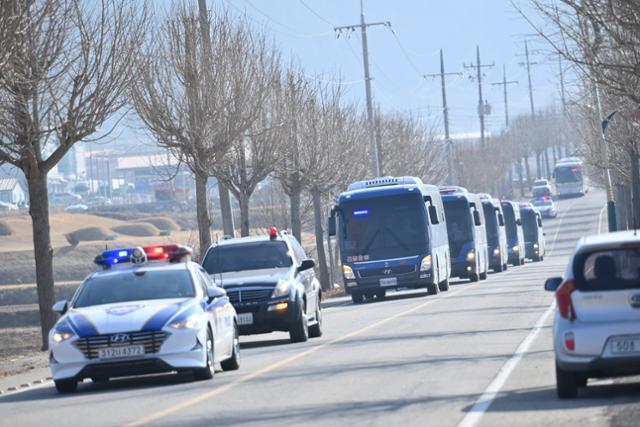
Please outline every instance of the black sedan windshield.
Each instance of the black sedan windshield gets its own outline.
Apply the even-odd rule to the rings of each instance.
[[[204,269],[210,274],[214,274],[230,272],[276,268],[287,268],[292,266],[292,260],[285,241],[275,240],[277,241],[264,241],[249,243],[233,244],[218,246],[209,251],[203,263]]]
[[[112,274],[92,277],[85,282],[73,306],[78,308],[96,305],[155,299],[190,298],[195,297],[195,290],[189,272],[185,270],[166,270],[127,272],[123,274]]]

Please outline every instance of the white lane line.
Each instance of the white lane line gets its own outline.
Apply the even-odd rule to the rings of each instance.
[[[579,199],[576,199],[568,206],[562,214],[558,222],[555,234],[554,233],[553,241],[552,245],[549,251],[549,256],[551,256],[552,255],[555,248],[556,242],[564,220],[566,216],[571,210],[572,207],[576,204]]]
[[[476,401],[471,409],[459,423],[457,427],[472,427],[477,426],[483,415],[487,411],[506,382],[511,374],[528,351],[533,342],[543,327],[548,318],[555,309],[555,303],[552,303],[538,320],[527,336],[521,343],[511,357],[502,367],[496,376],[483,393]]]
[[[602,232],[602,221],[603,215],[607,206],[606,203],[602,208],[599,215],[598,222],[598,234],[601,234]]]

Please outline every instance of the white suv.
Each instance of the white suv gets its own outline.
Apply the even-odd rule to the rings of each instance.
[[[556,368],[557,392],[560,398],[572,398],[577,396],[577,389],[586,386],[588,378],[634,375],[640,374],[640,237],[634,231],[624,231],[587,237],[580,240],[570,261],[564,278],[557,277],[548,279],[545,284],[545,289],[556,293],[557,309],[553,328]]]

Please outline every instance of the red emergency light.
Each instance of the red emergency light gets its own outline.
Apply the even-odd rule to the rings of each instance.
[[[178,244],[170,244],[168,245],[162,245],[144,246],[143,249],[147,256],[148,261],[154,261],[167,260],[171,262],[175,262],[180,261],[184,258],[192,255],[192,248]]]
[[[278,237],[278,231],[276,227],[270,227],[269,232],[269,236],[272,241]]]

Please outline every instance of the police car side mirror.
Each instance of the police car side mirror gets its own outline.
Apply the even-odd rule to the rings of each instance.
[[[311,269],[315,267],[315,261],[312,259],[305,259],[307,260],[303,260],[299,266],[298,265],[297,271],[300,272]]]
[[[52,306],[52,310],[55,312],[59,313],[60,315],[64,315],[68,310],[68,301],[64,300],[62,300],[57,302]]]
[[[212,286],[207,288],[207,295],[211,302],[212,301],[216,299],[222,298],[227,296],[226,290],[220,287],[214,286]]]
[[[563,281],[562,277],[554,277],[547,279],[544,285],[544,289],[547,291],[551,292],[555,292],[562,282]]]

